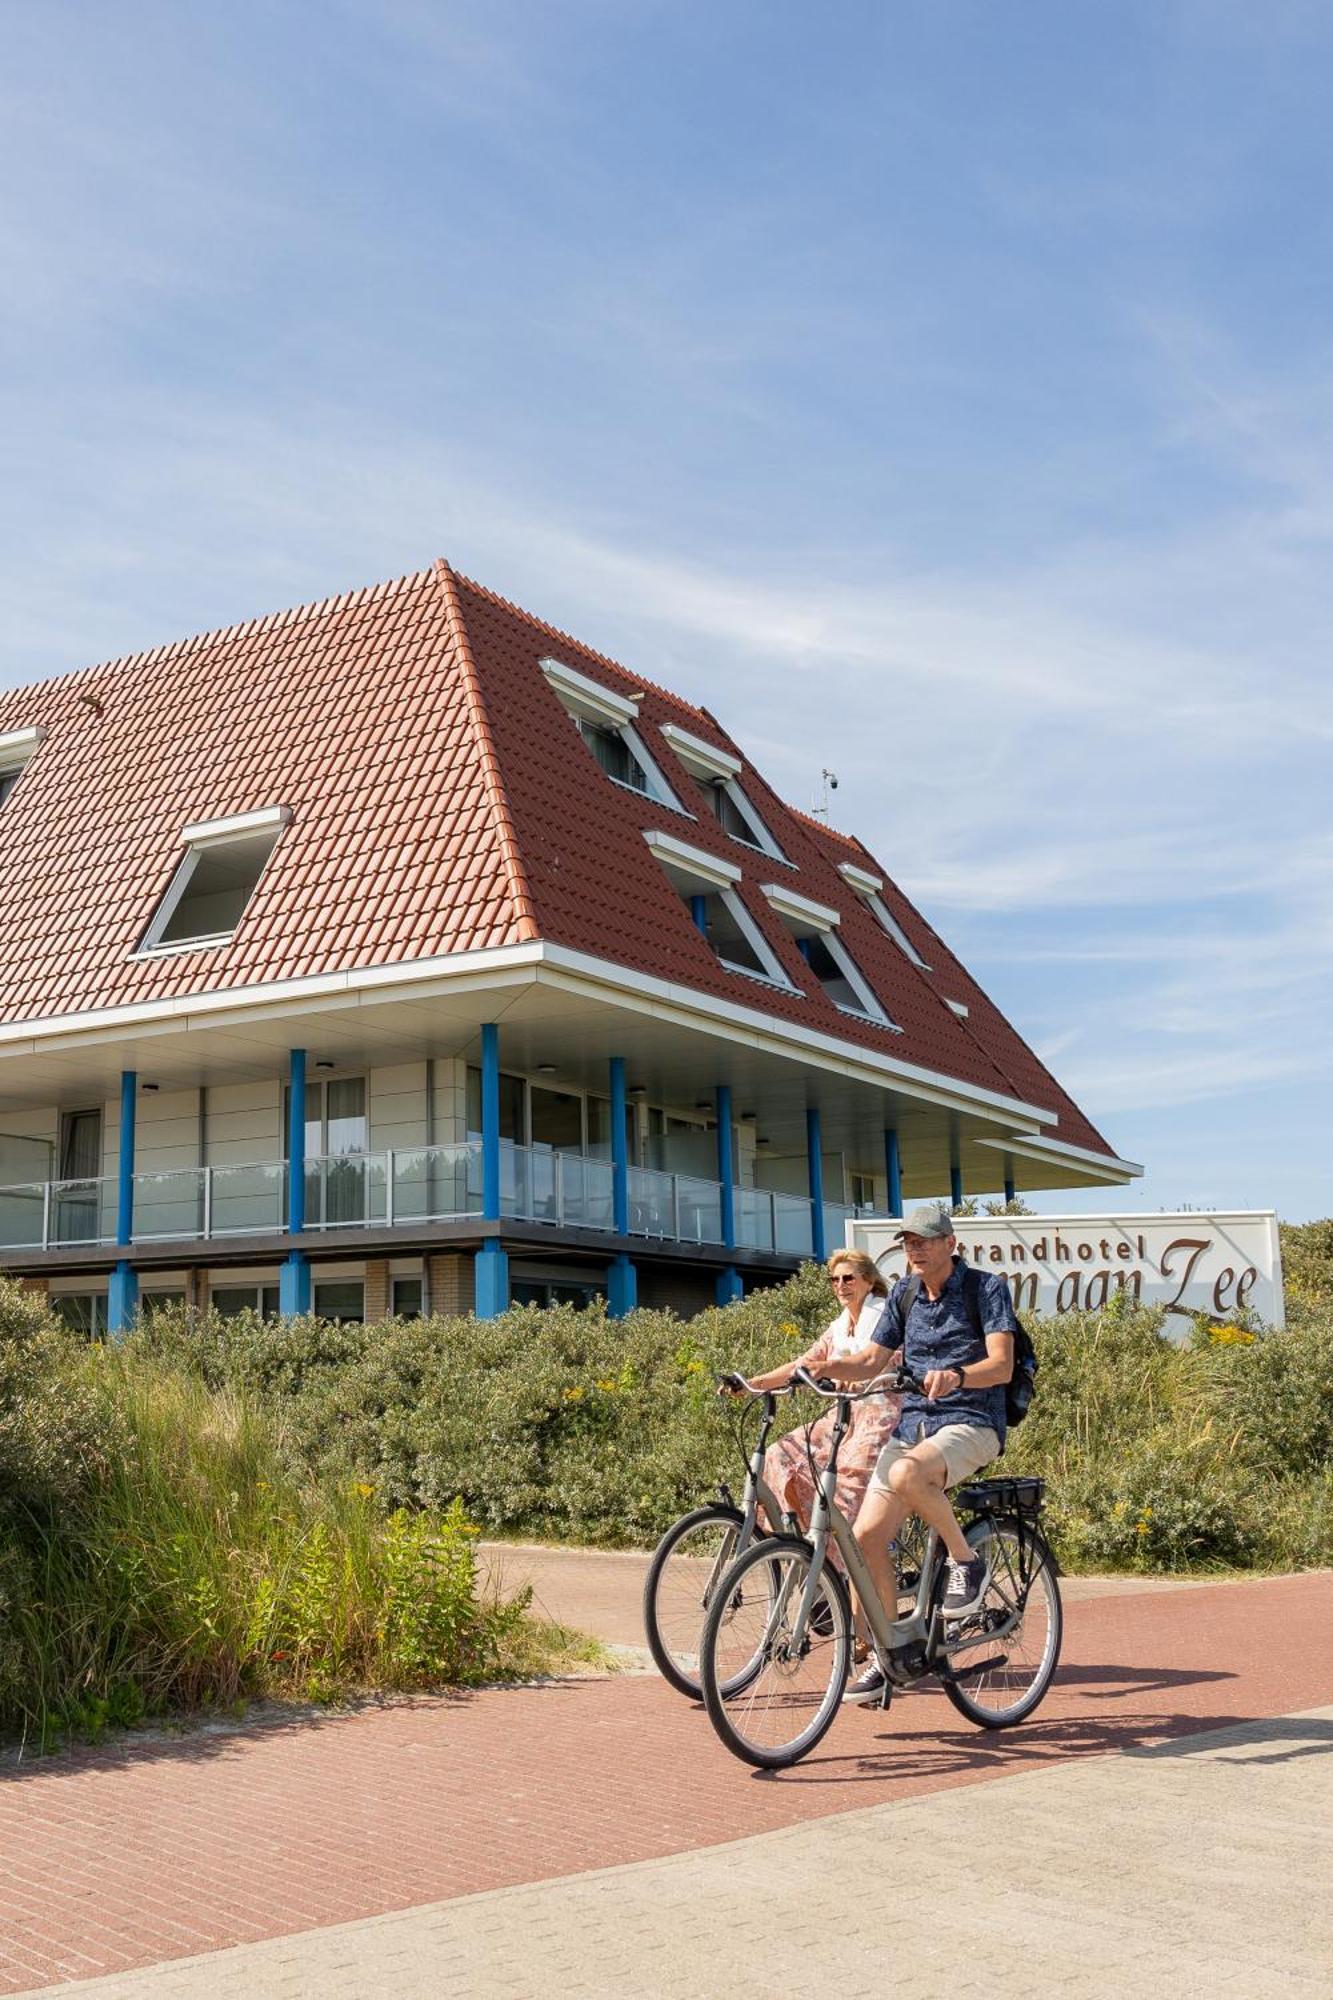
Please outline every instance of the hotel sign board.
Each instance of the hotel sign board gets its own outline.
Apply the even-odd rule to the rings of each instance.
[[[1223,1321],[1248,1310],[1270,1327],[1282,1327],[1285,1318],[1276,1212],[1188,1212],[1139,1215],[958,1216],[956,1224],[959,1251],[974,1267],[1001,1272],[1008,1277],[1018,1313],[1101,1310],[1116,1293],[1127,1292],[1135,1301]],[[847,1224],[847,1244],[867,1252],[889,1278],[905,1272],[905,1257],[892,1237],[901,1225],[897,1219],[861,1217]]]

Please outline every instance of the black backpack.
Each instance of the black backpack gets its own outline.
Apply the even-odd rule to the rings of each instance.
[[[1017,1330],[1014,1336],[1014,1366],[1011,1378],[1004,1386],[1007,1427],[1013,1428],[1025,1419],[1035,1393],[1035,1380],[1038,1364],[1035,1348],[1027,1331],[1015,1315]],[[964,1262],[963,1273],[964,1302],[974,1331],[984,1342],[980,1305],[982,1274]],[[905,1338],[907,1316],[920,1290],[921,1281],[917,1273],[908,1274],[899,1302],[900,1319]]]

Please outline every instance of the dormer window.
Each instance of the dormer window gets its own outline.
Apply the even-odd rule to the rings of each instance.
[[[540,662],[542,673],[564,706],[581,737],[606,775],[615,783],[679,812],[684,811],[647,749],[637,727],[637,707],[634,702],[559,661],[546,658]]]
[[[143,952],[166,952],[227,942],[237,929],[291,811],[287,807],[275,807],[187,826],[180,837],[186,850],[139,948]]]
[[[780,883],[762,886],[762,892],[794,938],[799,950],[830,1000],[842,1012],[870,1020],[897,1032],[865,977],[838,936],[839,911],[798,895]]]
[[[882,879],[850,863],[841,863],[837,871],[865,902],[884,930],[912,963],[924,971],[931,969],[921,956],[882,900],[880,893],[883,887]]]
[[[736,891],[742,872],[733,864],[654,829],[643,836],[678,891],[696,927],[709,944],[724,968],[797,993],[784,968]]]
[[[671,723],[662,724],[662,735],[693,778],[705,805],[729,836],[791,866],[739,782],[742,765],[740,759]]]
[[[17,785],[28,761],[43,740],[46,732],[39,726],[0,734],[0,807],[4,804]]]

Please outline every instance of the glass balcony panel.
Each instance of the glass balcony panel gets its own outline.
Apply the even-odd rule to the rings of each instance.
[[[208,1171],[211,1177],[211,1236],[281,1232],[285,1221],[285,1165],[280,1160],[260,1163],[212,1166]]]
[[[133,1233],[135,1241],[181,1238],[198,1238],[204,1234],[206,1169],[191,1168],[135,1175]]]
[[[674,1176],[656,1169],[631,1166],[628,1170],[629,1229],[632,1234],[672,1239],[676,1234],[675,1212],[673,1198]]]
[[[306,1226],[310,1228],[337,1228],[385,1221],[386,1159],[380,1154],[324,1156],[306,1162]]]
[[[775,1247],[778,1251],[790,1255],[809,1257],[812,1253],[812,1221],[811,1206],[808,1198],[780,1193],[773,1195]]]
[[[0,1249],[10,1250],[17,1249],[42,1248],[45,1206],[45,1186],[41,1183],[0,1187]]]
[[[467,1143],[395,1150],[393,1157],[393,1213],[396,1224],[461,1217],[481,1209],[480,1142]]]
[[[760,1189],[739,1188],[735,1191],[737,1243],[746,1248],[770,1251],[774,1248],[774,1226],[772,1198],[768,1191]]]
[[[840,1204],[824,1203],[824,1227],[826,1254],[830,1254],[836,1249],[844,1247],[846,1239],[846,1223],[854,1213],[853,1208]]]
[[[50,1242],[54,1245],[80,1245],[100,1243],[114,1239],[117,1184],[111,1177],[98,1179],[67,1181],[52,1184],[50,1192]]]
[[[721,1186],[716,1182],[679,1175],[675,1177],[679,1221],[678,1238],[683,1241],[721,1243],[723,1239],[721,1216]]]
[[[567,1226],[610,1231],[614,1227],[613,1170],[610,1162],[567,1153],[561,1155],[564,1220]]]

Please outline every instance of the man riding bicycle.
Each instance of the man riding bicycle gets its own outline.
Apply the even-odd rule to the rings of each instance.
[[[855,1535],[882,1603],[894,1605],[897,1586],[893,1543],[905,1519],[913,1513],[938,1533],[949,1558],[943,1609],[945,1619],[959,1619],[976,1609],[987,1582],[985,1559],[972,1553],[945,1490],[973,1476],[1003,1451],[1006,1429],[1004,1385],[1012,1378],[1017,1324],[1006,1278],[996,1273],[979,1273],[976,1326],[965,1289],[966,1266],[958,1253],[950,1209],[942,1204],[924,1204],[906,1216],[897,1237],[905,1249],[909,1273],[894,1288],[868,1345],[855,1355],[823,1365],[823,1375],[846,1387],[879,1376],[896,1357],[885,1351],[902,1349],[902,1365],[922,1383],[924,1393],[907,1392],[898,1425],[881,1453],[855,1524]],[[845,1694],[848,1702],[874,1702],[883,1696],[887,1680],[873,1660]]]

